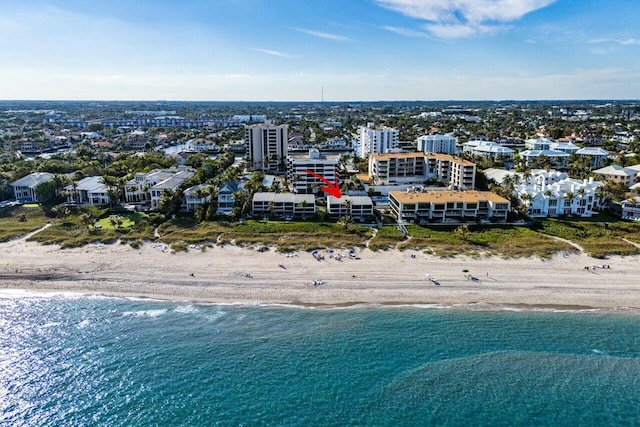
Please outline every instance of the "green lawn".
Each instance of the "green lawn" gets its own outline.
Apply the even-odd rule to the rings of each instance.
[[[135,212],[137,213],[124,213],[113,216],[118,216],[122,218],[123,222],[120,228],[123,229],[127,229],[138,223],[142,219],[148,218],[148,215],[141,213]],[[110,220],[110,216],[107,216],[98,220],[95,224],[98,228],[106,229],[115,230],[115,226],[111,224]]]

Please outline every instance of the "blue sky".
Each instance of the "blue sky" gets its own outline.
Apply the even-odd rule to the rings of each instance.
[[[596,99],[640,99],[640,4],[635,0],[191,0],[173,1],[151,0],[66,0],[0,0],[0,99],[90,99],[304,101],[319,101],[324,87],[324,101],[411,100]]]

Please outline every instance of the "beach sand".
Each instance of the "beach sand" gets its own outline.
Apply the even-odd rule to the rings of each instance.
[[[325,258],[319,261],[310,253],[283,254],[272,251],[263,252],[232,246],[206,248],[205,252],[194,247],[187,252],[172,253],[164,244],[147,243],[136,250],[127,244],[91,245],[81,248],[61,249],[56,246],[45,246],[20,239],[0,244],[0,287],[30,290],[68,291],[109,295],[223,303],[278,304],[345,306],[359,304],[439,304],[449,306],[476,304],[480,307],[484,304],[518,307],[541,307],[571,309],[624,307],[640,308],[640,257],[611,257],[605,260],[594,259],[582,254],[560,255],[548,260],[533,258],[506,259],[491,257],[441,259],[415,251],[383,251],[357,250],[351,258],[346,250],[318,251]]]

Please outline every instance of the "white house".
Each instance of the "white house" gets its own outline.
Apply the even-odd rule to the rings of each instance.
[[[175,190],[187,179],[193,176],[195,172],[192,168],[183,166],[166,169],[155,169],[147,173],[136,173],[134,178],[125,183],[125,201],[128,203],[150,203],[153,208],[157,208],[164,189]]]
[[[334,217],[341,217],[347,215],[351,216],[353,218],[361,218],[373,216],[373,203],[371,198],[367,196],[347,196],[343,195],[340,199],[333,196],[327,196],[327,213]]]
[[[598,188],[603,186],[602,181],[595,181],[591,178],[583,180],[577,180],[566,177],[554,182],[557,175],[549,177],[549,172],[541,169],[533,172],[516,186],[514,192],[522,204],[526,206],[528,215],[543,217],[554,217],[560,215],[576,215],[584,217],[589,217],[593,214],[593,210],[599,207],[601,202],[598,192]]]
[[[547,158],[553,166],[560,167],[565,166],[570,154],[561,151],[546,149],[542,150],[536,149],[532,149],[530,150],[526,150],[519,153],[520,156],[525,162],[528,166],[532,162],[538,159],[542,159]]]
[[[212,187],[210,185],[202,184],[201,185],[193,186],[186,189],[183,194],[184,194],[183,208],[188,212],[194,212],[198,206],[204,205],[208,203],[212,200],[212,196],[211,191]]]
[[[313,215],[316,211],[315,200],[315,196],[310,194],[279,193],[269,192],[260,192],[254,194],[252,201],[252,213],[255,215],[274,215],[280,217],[287,217]]]
[[[43,183],[50,181],[54,178],[54,174],[46,172],[36,172],[25,176],[9,184],[13,187],[15,199],[24,202],[37,202],[36,188]]]
[[[530,150],[547,150],[551,149],[551,144],[554,142],[547,138],[540,138],[536,139],[529,139],[525,141],[525,149]]]
[[[585,147],[578,150],[575,154],[582,157],[589,157],[591,160],[591,167],[598,167],[602,166],[609,154],[607,151],[599,147]]]
[[[549,147],[551,150],[560,151],[564,152],[568,154],[573,154],[577,152],[580,148],[580,147],[569,141],[558,141],[551,143]]]
[[[621,208],[621,216],[623,219],[640,220],[640,197],[634,197],[622,201],[620,204]]]
[[[512,160],[515,152],[511,148],[505,147],[498,143],[492,141],[474,140],[463,144],[463,152],[479,156],[490,157],[496,159]]]
[[[218,192],[218,200],[217,213],[227,215],[233,212],[233,210],[235,207],[235,200],[233,194],[242,189],[242,186],[235,182],[231,181],[227,181],[220,185]]]
[[[457,138],[450,135],[444,135],[438,134],[436,135],[427,135],[417,138],[416,145],[418,151],[426,153],[433,153],[456,154],[456,148]]]
[[[110,203],[109,188],[103,181],[102,176],[93,176],[89,177],[86,177],[73,184],[67,186],[63,189],[67,192],[67,203],[81,205],[94,205],[98,206],[103,205],[107,205]]]

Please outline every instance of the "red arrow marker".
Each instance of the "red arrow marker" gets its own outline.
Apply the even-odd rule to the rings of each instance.
[[[323,177],[313,172],[308,170],[304,170],[303,172],[311,175],[319,179],[324,182],[326,186],[321,188],[322,191],[339,199],[342,195],[339,186],[337,172],[334,172],[335,183],[331,183],[330,181]]]

